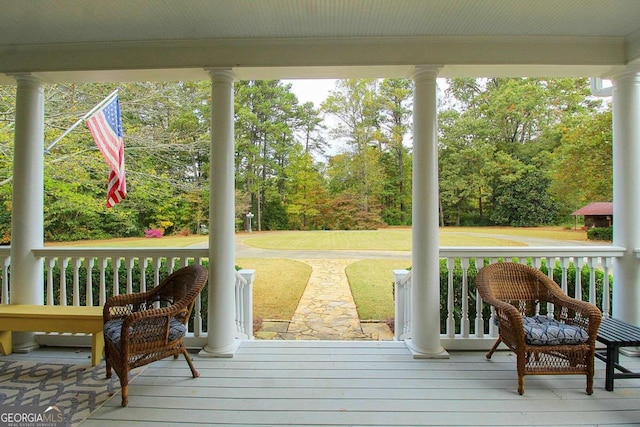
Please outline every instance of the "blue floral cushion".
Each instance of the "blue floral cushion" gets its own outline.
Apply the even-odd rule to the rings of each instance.
[[[584,329],[577,326],[562,323],[547,316],[538,315],[533,317],[523,317],[523,321],[526,342],[531,345],[548,345],[571,344],[578,344],[586,342],[589,338],[587,333]]]
[[[103,329],[105,338],[114,343],[116,347],[119,347],[121,335],[123,319],[114,319],[106,322]],[[169,342],[182,337],[187,333],[187,327],[179,320],[173,317],[170,322],[169,335]]]

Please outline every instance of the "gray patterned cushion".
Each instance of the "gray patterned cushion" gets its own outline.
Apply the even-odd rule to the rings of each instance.
[[[533,345],[548,345],[571,344],[578,344],[586,342],[589,338],[587,332],[583,329],[577,326],[565,324],[546,316],[538,315],[533,317],[523,317],[523,322],[525,333],[525,339],[528,344]]]
[[[120,346],[120,342],[123,319],[114,319],[106,322],[104,325],[104,337],[115,344],[116,348]],[[169,337],[169,341],[171,341],[183,337],[187,331],[187,327],[182,322],[175,318],[172,318],[170,322]]]

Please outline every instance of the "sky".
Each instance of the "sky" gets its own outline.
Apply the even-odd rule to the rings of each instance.
[[[308,102],[313,102],[316,108],[319,108],[321,104],[328,96],[330,91],[335,88],[336,79],[306,79],[284,80],[280,80],[285,84],[290,83],[292,86],[292,91],[296,96],[300,104]],[[343,144],[337,140],[332,140],[325,132],[325,138],[331,141],[326,154],[330,156],[336,154]],[[324,124],[330,128],[336,125],[335,119],[330,116],[324,116]],[[323,161],[326,159],[316,159]]]
[[[330,79],[323,80],[315,79],[298,79],[294,80],[282,80],[283,83],[288,83],[292,84],[292,89],[301,105],[306,102],[313,102],[316,108],[318,108],[328,95],[329,91],[335,87],[336,80]]]

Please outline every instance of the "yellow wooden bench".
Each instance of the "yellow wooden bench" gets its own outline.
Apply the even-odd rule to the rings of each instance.
[[[23,332],[53,332],[86,333],[92,334],[92,366],[96,366],[100,362],[104,349],[103,320],[103,307],[30,305],[10,304],[0,304],[0,351],[5,355],[12,353],[12,340],[11,335],[12,331]]]

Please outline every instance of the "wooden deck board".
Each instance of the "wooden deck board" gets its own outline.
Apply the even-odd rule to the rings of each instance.
[[[129,407],[121,408],[119,392],[82,423],[81,427],[113,426],[142,427],[152,426],[165,427],[190,425],[213,426],[408,426],[525,426],[623,426],[640,425],[640,379],[618,380],[614,392],[604,391],[604,363],[596,360],[596,375],[593,396],[585,395],[585,376],[527,376],[524,396],[518,395],[515,359],[510,352],[498,352],[491,361],[485,360],[483,352],[453,352],[447,360],[415,360],[402,343],[326,342],[271,342],[255,341],[243,343],[235,358],[202,358],[194,355],[194,363],[202,377],[193,379],[184,359],[167,359],[151,364],[138,375],[129,386]],[[640,366],[640,359],[624,359],[631,365]],[[70,357],[84,362],[81,354]]]

